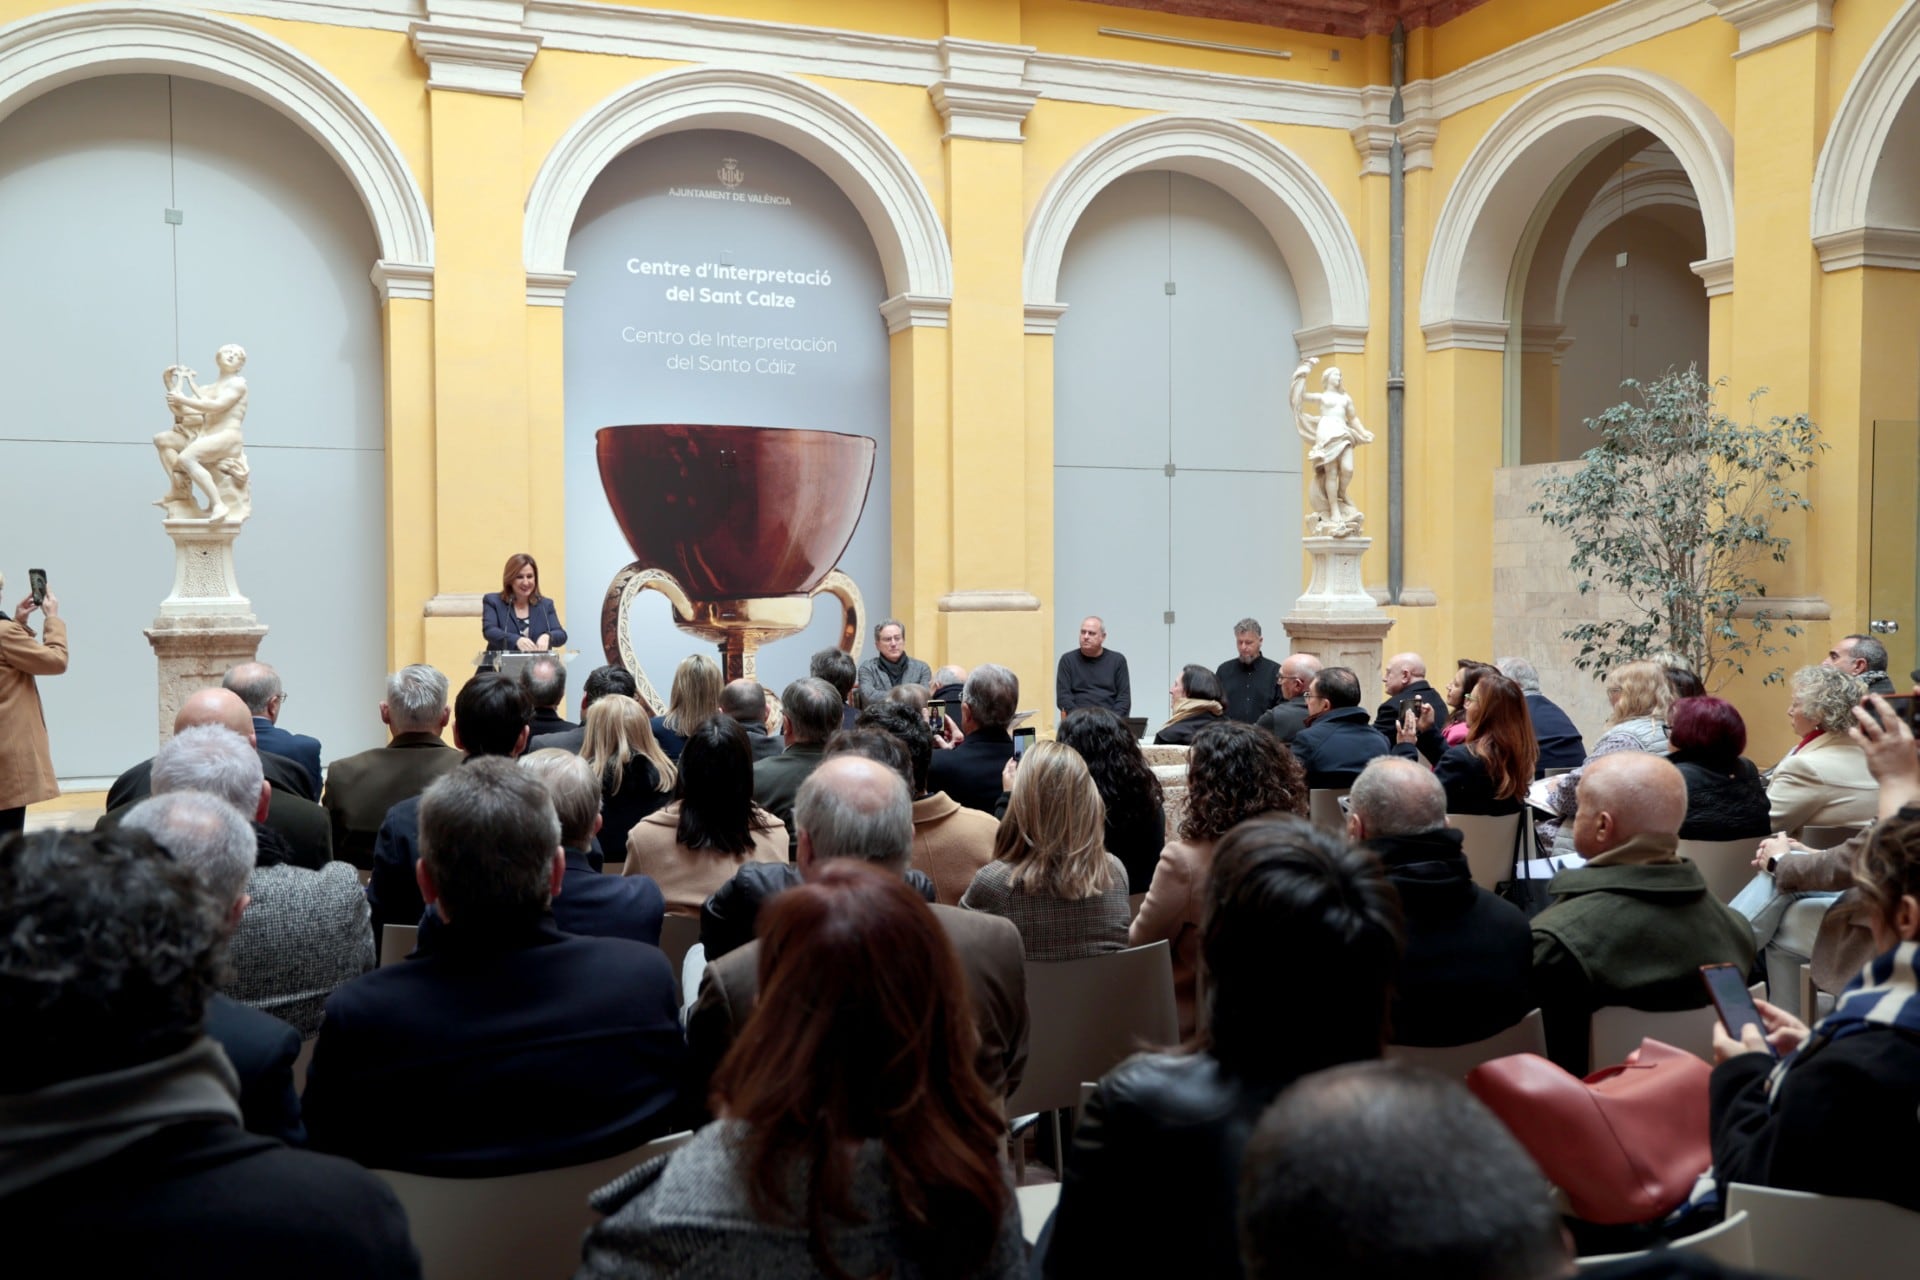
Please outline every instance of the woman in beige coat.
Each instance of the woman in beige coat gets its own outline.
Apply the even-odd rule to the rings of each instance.
[[[26,805],[59,796],[59,789],[52,766],[47,732],[35,677],[64,673],[68,660],[65,622],[59,618],[57,598],[47,593],[43,607],[35,604],[31,594],[20,603],[11,619],[0,617],[0,837],[23,829]],[[25,625],[35,608],[45,609],[44,643]]]
[[[1807,825],[1855,826],[1874,820],[1878,811],[1879,786],[1869,772],[1862,749],[1849,738],[1854,709],[1864,697],[1865,685],[1847,673],[1831,667],[1809,665],[1794,674],[1788,716],[1800,742],[1773,770],[1767,786],[1773,831],[1793,832]]]

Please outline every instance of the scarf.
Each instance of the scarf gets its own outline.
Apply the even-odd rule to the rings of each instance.
[[[897,687],[902,683],[907,671],[910,658],[904,651],[898,660],[890,660],[881,655],[875,655],[880,667],[888,676],[892,686]]]
[[[1213,700],[1192,698],[1181,698],[1175,705],[1166,724],[1172,724],[1200,716],[1220,716],[1224,714],[1224,708],[1220,702]]]
[[[1767,1091],[1771,1103],[1791,1066],[1833,1042],[1882,1026],[1897,1027],[1920,1035],[1920,943],[1906,941],[1874,958],[1841,994],[1833,1011],[1824,1019],[1798,1051],[1781,1060],[1769,1075]]]
[[[0,1095],[0,1199],[67,1174],[94,1166],[169,1126],[186,1121],[214,1119],[240,1124],[238,1076],[217,1043],[205,1035],[177,1054],[107,1073],[62,1081],[25,1094]]]

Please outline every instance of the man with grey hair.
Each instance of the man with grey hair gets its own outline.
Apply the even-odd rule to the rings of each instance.
[[[933,744],[936,749],[950,749],[964,740],[964,735],[960,727],[960,701],[964,694],[964,686],[970,674],[967,668],[953,663],[941,667],[934,673],[930,706],[936,702],[941,716],[939,727],[933,730]]]
[[[581,1164],[623,1152],[677,1127],[685,1051],[679,1030],[677,984],[660,950],[625,938],[571,936],[556,928],[549,909],[566,876],[560,824],[547,786],[508,757],[476,757],[427,788],[419,807],[418,886],[439,922],[405,963],[382,966],[330,996],[304,1096],[312,1145],[370,1166],[440,1176],[487,1177]]]
[[[562,884],[552,906],[554,921],[563,932],[587,936],[624,938],[657,946],[659,942],[665,907],[663,893],[647,875],[603,874],[594,867],[591,854],[594,838],[602,826],[602,786],[590,766],[580,756],[558,749],[543,749],[521,757],[521,767],[547,787],[560,823],[560,842],[565,864]]]
[[[237,916],[228,952],[234,976],[226,990],[234,999],[280,1018],[308,1037],[317,1031],[326,997],[339,986],[374,967],[368,902],[352,866],[336,860],[314,869],[296,864],[283,837],[255,820],[244,882],[245,913]],[[211,726],[184,730],[162,748],[152,769],[155,796],[194,791],[219,798],[244,816],[249,800],[257,807],[264,789],[257,758],[235,734]]]
[[[887,618],[874,626],[876,653],[858,666],[858,686],[866,704],[871,705],[886,697],[890,690],[903,684],[931,685],[932,673],[929,664],[905,653],[904,625],[899,619]]]
[[[374,840],[389,810],[401,801],[417,795],[430,783],[458,765],[462,755],[441,738],[449,719],[447,677],[432,666],[416,663],[389,675],[378,713],[391,734],[388,744],[332,762],[322,802],[330,817],[334,856],[358,867],[371,867]]]
[[[1499,659],[1495,665],[1498,671],[1520,686],[1527,706],[1539,749],[1536,777],[1544,777],[1547,769],[1569,770],[1580,767],[1586,757],[1586,749],[1579,730],[1563,710],[1543,695],[1538,671],[1530,661],[1522,657],[1511,656]]]
[[[1391,1007],[1392,1043],[1426,1046],[1451,1045],[1484,1039],[1519,1021],[1533,1007],[1530,980],[1532,941],[1527,919],[1519,909],[1474,883],[1463,849],[1461,833],[1447,826],[1445,790],[1425,763],[1384,756],[1370,762],[1354,782],[1348,800],[1347,836],[1375,852],[1400,896],[1405,917],[1406,949]]]
[[[1859,634],[1849,634],[1836,641],[1821,665],[1834,667],[1862,681],[1866,686],[1866,693],[1894,697],[1897,691],[1887,672],[1889,658],[1885,645],[1875,637]]]
[[[566,732],[581,727],[563,716],[562,712],[567,683],[566,664],[557,656],[541,655],[526,663],[520,674],[520,678],[532,702],[534,710],[530,733],[537,736]]]
[[[221,931],[233,935],[249,908],[248,884],[256,856],[253,830],[246,818],[228,802],[212,794],[185,791],[153,796],[130,808],[118,826],[144,832],[192,872],[223,912]],[[306,1138],[291,1072],[301,1048],[300,1033],[287,1023],[238,1001],[228,992],[211,995],[206,1010],[206,1034],[221,1045],[239,1078],[242,1123],[248,1130],[299,1146]],[[246,755],[252,754],[234,735],[211,727],[188,731],[228,741]]]
[[[304,769],[311,782],[310,796],[319,796],[322,784],[321,747],[319,740],[311,736],[292,733],[279,727],[278,720],[287,699],[279,674],[272,666],[258,662],[249,662],[230,667],[223,677],[222,687],[236,694],[247,706],[254,723],[256,745],[261,750],[292,759]]]
[[[755,762],[753,769],[753,802],[782,819],[788,830],[790,852],[797,847],[793,812],[800,786],[818,766],[824,754],[826,741],[841,725],[843,704],[834,688],[824,680],[811,677],[791,682],[782,693],[784,751]]]
[[[943,791],[962,806],[991,813],[1002,791],[1002,774],[1014,751],[1008,727],[1016,715],[1020,689],[1018,678],[1009,668],[991,663],[976,666],[965,683],[962,699],[961,727],[964,740],[952,750],[936,753],[929,767],[928,791]]]
[[[1282,700],[1257,720],[1256,725],[1272,734],[1281,742],[1290,742],[1306,725],[1310,714],[1306,706],[1307,694],[1314,678],[1322,668],[1321,660],[1314,654],[1296,653],[1287,656],[1279,665],[1278,690]]]
[[[895,770],[864,756],[847,753],[828,758],[803,784],[795,808],[800,833],[797,871],[801,877],[831,858],[854,858],[904,875],[912,852],[912,804],[905,781]],[[1028,1033],[1023,947],[1017,930],[1008,919],[936,904],[930,907],[952,943],[963,968],[980,1038],[975,1064],[990,1092],[1003,1097],[1015,1090],[1024,1071]],[[707,965],[687,1023],[692,1097],[705,1098],[707,1081],[752,1011],[757,995],[758,941],[738,947]]]
[[[1251,616],[1236,622],[1234,629],[1237,657],[1219,665],[1215,672],[1224,692],[1224,707],[1228,718],[1243,723],[1255,723],[1282,701],[1282,694],[1279,688],[1280,665],[1262,655],[1263,634],[1260,623]]]

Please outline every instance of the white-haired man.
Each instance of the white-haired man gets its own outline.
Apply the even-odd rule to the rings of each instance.
[[[418,795],[435,779],[459,765],[463,755],[441,738],[449,720],[448,699],[449,684],[446,676],[430,665],[414,664],[389,675],[378,713],[391,734],[388,744],[334,761],[329,769],[322,803],[330,816],[334,856],[358,867],[371,867],[374,840],[389,810],[401,801]]]
[[[1515,681],[1522,689],[1539,749],[1536,776],[1543,777],[1547,769],[1577,769],[1587,757],[1584,741],[1577,727],[1562,709],[1544,696],[1538,671],[1529,660],[1515,655],[1497,660],[1496,667],[1500,673]]]
[[[253,720],[257,745],[260,749],[294,760],[307,774],[312,786],[310,797],[320,795],[322,783],[322,745],[316,737],[291,732],[279,726],[279,719],[287,698],[279,673],[270,665],[249,661],[230,668],[224,675],[222,686],[240,697],[247,706]]]

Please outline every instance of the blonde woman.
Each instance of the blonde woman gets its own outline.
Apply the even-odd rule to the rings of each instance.
[[[1119,860],[1104,849],[1105,807],[1082,756],[1063,744],[1042,741],[1025,751],[1016,770],[1008,809],[996,835],[993,860],[979,870],[959,902],[962,907],[1008,918],[1019,929],[1028,961],[1057,961],[1126,948],[1129,914],[1127,872]]]
[[[683,660],[675,670],[666,712],[650,721],[650,730],[668,759],[677,763],[686,741],[700,724],[717,712],[724,682],[719,665],[710,657],[695,653]]]
[[[1675,695],[1665,666],[1655,661],[1638,661],[1615,667],[1605,676],[1604,689],[1611,708],[1605,731],[1581,766],[1562,777],[1550,796],[1559,820],[1535,824],[1542,845],[1550,844],[1555,855],[1573,852],[1572,821],[1575,813],[1577,784],[1585,767],[1599,757],[1621,750],[1665,754],[1670,748],[1666,720]]]
[[[594,701],[586,713],[581,755],[597,779],[602,795],[600,846],[616,861],[623,859],[627,838],[634,825],[669,802],[677,777],[676,766],[659,746],[643,708],[634,698],[612,693]]]

